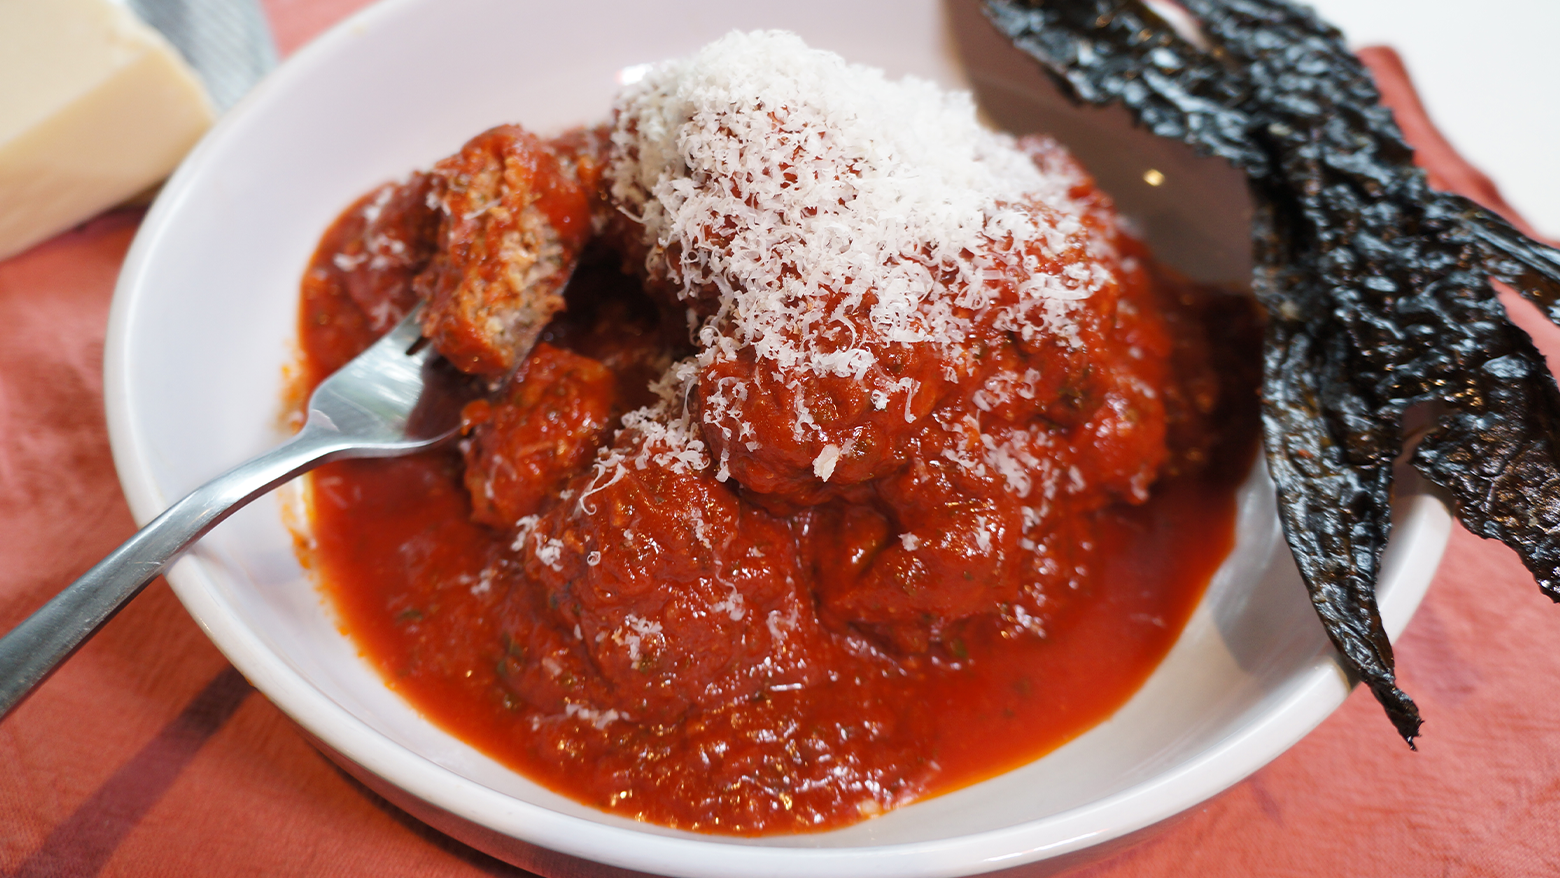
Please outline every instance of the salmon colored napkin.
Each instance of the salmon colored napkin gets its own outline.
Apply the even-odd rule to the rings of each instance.
[[[311,748],[282,714],[248,686],[193,624],[163,582],[156,582],[0,727],[0,876],[193,876],[528,875],[427,828],[374,795]],[[1456,529],[1430,593],[1397,645],[1401,680],[1427,718],[1418,753],[1407,750],[1368,693],[1360,689],[1317,730],[1257,774],[1112,858],[1077,871],[1087,876],[1560,875],[1560,610],[1543,597],[1510,550]],[[101,354],[111,287],[141,215],[126,210],[107,215],[0,265],[0,628],[6,631],[134,531],[111,462],[103,414]],[[1435,182],[1509,213],[1493,185],[1456,155],[1429,123],[1395,54],[1379,49],[1362,52]],[[284,53],[362,4],[361,0],[269,0],[268,11]],[[1529,308],[1520,315],[1551,357],[1560,352],[1560,333]],[[587,864],[562,864],[560,874],[596,874]]]

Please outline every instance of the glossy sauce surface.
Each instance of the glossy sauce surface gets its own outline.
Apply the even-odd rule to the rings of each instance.
[[[404,460],[334,463],[313,476],[313,546],[309,559],[353,638],[391,686],[436,723],[521,773],[586,804],[663,825],[734,834],[811,831],[844,825],[896,805],[972,783],[1038,757],[1105,719],[1135,692],[1170,648],[1232,542],[1235,485],[1248,469],[1254,438],[1245,378],[1238,367],[1226,371],[1226,400],[1191,442],[1213,461],[1160,479],[1142,505],[1115,503],[1079,515],[1067,537],[1081,545],[1076,569],[1021,626],[1008,614],[961,617],[932,644],[899,648],[893,636],[826,620],[805,628],[791,643],[804,657],[796,684],[768,682],[723,703],[695,703],[717,668],[685,667],[687,692],[656,691],[634,702],[643,718],[629,723],[579,705],[578,692],[609,698],[615,689],[584,662],[578,671],[539,670],[581,635],[559,622],[558,591],[540,587],[514,555],[515,532],[473,520],[471,463],[485,452],[475,444]],[[583,267],[569,290],[570,310],[545,332],[508,403],[529,426],[508,433],[511,459],[541,447],[524,436],[543,437],[547,448],[523,477],[534,507],[588,472],[587,459],[569,455],[570,445],[605,441],[614,418],[642,401],[644,383],[668,345],[652,303],[608,262]],[[667,479],[640,484],[647,498],[628,527],[672,539],[695,503],[709,516],[726,515],[753,543],[822,579],[818,561],[882,551],[881,525],[853,529],[849,504],[769,512],[729,488]],[[367,343],[375,333],[343,285],[320,279],[305,282],[300,331],[309,374],[322,375]],[[1218,342],[1199,341],[1198,357],[1237,362],[1253,336],[1214,296],[1199,318]],[[697,557],[646,560],[631,552],[600,562],[697,574]],[[717,645],[723,617],[696,614],[683,633],[696,657],[702,631]],[[327,264],[335,238],[327,233],[315,265]],[[477,408],[477,423],[500,416]],[[514,518],[489,510],[491,522]]]
[[[1046,639],[1005,638],[993,625],[964,638],[964,659],[910,662],[894,673],[871,661],[843,665],[837,681],[754,699],[673,729],[600,730],[588,724],[532,723],[533,712],[510,694],[505,682],[501,592],[472,593],[485,568],[508,549],[505,541],[471,522],[457,455],[439,454],[405,460],[337,463],[315,476],[316,563],[347,628],[392,687],[445,729],[533,779],[590,805],[660,823],[703,829],[741,832],[819,829],[855,820],[859,790],[828,788],[789,794],[801,819],[789,820],[784,809],[749,810],[770,800],[745,795],[747,786],[779,786],[822,775],[827,761],[852,763],[855,777],[880,781],[906,799],[957,788],[1039,757],[1108,717],[1135,692],[1168,651],[1231,544],[1233,504],[1230,486],[1183,478],[1162,486],[1148,504],[1106,513],[1099,536],[1105,559],[1086,595],[1048,625]]]

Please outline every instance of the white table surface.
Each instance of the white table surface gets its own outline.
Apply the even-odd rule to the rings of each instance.
[[[1560,239],[1560,0],[1308,0],[1319,13],[1344,31],[1352,46],[1391,44],[1402,56],[1433,121],[1468,160],[1492,177],[1509,203],[1546,236]]]

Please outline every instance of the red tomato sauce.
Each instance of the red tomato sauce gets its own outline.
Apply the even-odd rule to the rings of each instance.
[[[453,448],[406,459],[334,463],[313,475],[310,563],[353,639],[389,685],[437,725],[540,784],[603,810],[664,825],[731,834],[813,831],[845,825],[889,807],[955,789],[1033,760],[1103,721],[1131,697],[1167,653],[1232,544],[1236,486],[1249,467],[1255,443],[1251,309],[1185,288],[1180,295],[1207,331],[1196,356],[1211,359],[1226,384],[1220,410],[1198,428],[1207,463],[1159,479],[1142,505],[1118,503],[1090,513],[1078,539],[1091,543],[1071,588],[1039,623],[1044,634],[1016,636],[1012,620],[991,614],[963,620],[954,635],[933,649],[866,648],[818,626],[801,647],[828,665],[805,685],[767,687],[733,701],[639,722],[605,721],[599,712],[539,708],[524,697],[540,631],[564,638],[544,598],[512,558],[513,533],[475,522],[465,460],[474,451]],[[665,340],[653,304],[612,266],[582,267],[569,290],[569,310],[548,329],[529,367],[523,417],[536,417],[535,435],[559,442],[639,404]],[[375,333],[345,288],[315,271],[304,282],[300,327],[307,383],[327,373],[366,345]],[[847,525],[813,510],[752,512],[741,500],[715,497],[763,524],[763,540],[791,540],[802,557],[814,542],[856,539]],[[674,486],[634,527],[670,527],[691,501]],[[538,470],[525,475],[555,492],[561,476]],[[327,265],[337,233],[326,234],[315,265]],[[561,453],[564,468],[586,468],[586,462]],[[564,675],[560,686],[601,686]]]

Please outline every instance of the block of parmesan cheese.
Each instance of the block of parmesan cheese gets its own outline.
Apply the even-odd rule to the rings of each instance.
[[[0,260],[142,192],[166,176],[210,125],[216,115],[200,81],[162,36],[111,0],[0,0]]]

